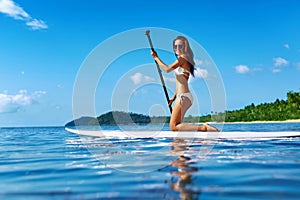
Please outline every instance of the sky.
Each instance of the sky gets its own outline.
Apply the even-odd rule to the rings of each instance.
[[[168,110],[158,75],[149,50],[145,48],[149,45],[145,35],[133,36],[143,30],[150,30],[155,47],[163,47],[169,43],[172,49],[173,35],[164,33],[179,33],[203,47],[197,58],[197,76],[189,81],[196,102],[186,115],[201,115],[217,111],[213,106],[213,99],[220,98],[216,94],[225,94],[225,110],[239,109],[252,103],[257,104],[274,101],[278,99],[286,99],[287,91],[300,91],[300,23],[300,2],[296,0],[275,0],[271,1],[249,0],[227,0],[147,1],[51,0],[0,0],[0,127],[39,126],[62,126],[74,117],[74,102],[81,102],[76,107],[85,108],[83,103],[92,102],[95,115],[103,114],[114,109],[153,115],[168,114]],[[92,74],[85,74],[84,85],[94,80],[91,91],[86,86],[81,96],[77,94],[82,74],[89,60],[95,52],[99,53],[96,57],[98,65],[92,66],[96,73]],[[109,53],[116,53],[129,46],[136,48],[139,44],[141,49],[129,51],[120,55],[106,65],[102,66]],[[166,49],[158,48],[157,52],[164,62],[171,64],[176,58]],[[174,75],[163,73],[170,97],[174,91]],[[131,34],[130,40],[117,43],[123,34]],[[223,84],[220,88],[210,86],[211,82]],[[211,73],[211,68],[215,68],[215,74]],[[163,30],[162,34],[155,30]],[[99,72],[106,67],[102,74]]]

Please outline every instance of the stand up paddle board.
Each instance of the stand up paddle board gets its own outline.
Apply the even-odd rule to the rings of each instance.
[[[161,131],[134,131],[112,130],[91,130],[73,129],[66,127],[65,130],[72,133],[85,136],[99,137],[110,138],[184,138],[207,139],[245,139],[258,138],[256,139],[263,138],[271,138],[294,137],[300,137],[300,132],[287,131],[285,132],[282,131],[278,132],[195,132],[191,131],[185,132]]]

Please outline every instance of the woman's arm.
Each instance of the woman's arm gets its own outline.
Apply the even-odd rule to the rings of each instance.
[[[179,61],[177,60],[172,64],[168,66],[169,65],[167,65],[160,59],[155,51],[152,51],[151,56],[152,54],[152,56],[160,67],[166,72],[168,73],[173,70],[176,69],[179,65]]]

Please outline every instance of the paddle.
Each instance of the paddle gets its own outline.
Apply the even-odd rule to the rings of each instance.
[[[165,95],[167,101],[167,105],[169,102],[169,97],[165,84],[162,74],[161,70],[157,62],[155,61],[157,68],[162,84]],[[154,51],[154,49],[151,38],[150,37],[150,30],[146,30],[145,35],[147,35],[148,40],[152,51]],[[172,107],[170,104],[169,107],[170,113],[172,113]]]

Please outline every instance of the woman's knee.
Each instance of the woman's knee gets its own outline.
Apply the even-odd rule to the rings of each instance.
[[[170,123],[170,130],[173,131],[178,131],[177,124],[175,123]]]

